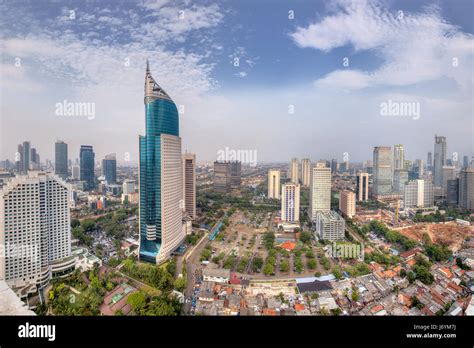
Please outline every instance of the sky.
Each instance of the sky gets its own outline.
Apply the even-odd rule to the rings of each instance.
[[[69,159],[76,160],[81,144],[94,145],[97,162],[107,154],[116,153],[119,164],[138,163],[138,135],[145,133],[143,94],[146,59],[156,80],[175,102],[180,110],[180,133],[184,151],[195,153],[198,162],[215,160],[225,148],[256,153],[258,163],[289,160],[294,157],[316,160],[347,157],[352,162],[371,160],[374,146],[404,144],[406,159],[426,159],[427,151],[433,152],[435,134],[447,137],[448,157],[472,156],[474,151],[474,36],[474,3],[469,0],[437,1],[384,1],[246,0],[202,1],[174,0],[104,1],[49,1],[1,0],[0,5],[0,158],[13,160],[19,143],[29,139],[44,160],[54,160],[54,142],[59,139],[69,144]],[[92,113],[58,111],[63,103],[86,103]]]

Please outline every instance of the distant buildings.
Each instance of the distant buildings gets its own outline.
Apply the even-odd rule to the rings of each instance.
[[[335,241],[344,239],[345,231],[345,221],[340,215],[333,211],[328,211],[326,212],[318,212],[316,215],[316,230],[317,236],[321,239],[329,241]]]
[[[301,162],[301,181],[303,186],[308,187],[310,186],[311,166],[311,164],[310,159],[306,158],[303,158]]]
[[[442,167],[446,165],[447,151],[446,137],[440,136],[435,135],[434,156],[433,170],[434,186],[437,187],[443,187]]]
[[[289,170],[290,178],[290,182],[298,184],[299,182],[299,162],[297,158],[293,158],[291,161]]]
[[[228,193],[231,188],[238,188],[241,183],[241,162],[219,161],[214,161],[214,190],[221,193]]]
[[[394,158],[393,156],[394,164],[394,170],[400,170],[405,169],[405,161],[404,146],[401,144],[399,144],[394,146]]]
[[[332,159],[331,164],[331,170],[332,174],[335,174],[338,170],[338,164],[337,159]]]
[[[145,78],[145,99],[146,135],[139,138],[139,184],[140,188],[139,221],[140,240],[139,255],[140,260],[159,264],[167,259],[173,251],[177,249],[184,240],[185,232],[182,227],[183,172],[182,165],[181,140],[179,136],[179,120],[178,111],[174,102],[157,83],[152,76],[147,61],[147,66]]]
[[[196,158],[195,154],[183,154],[183,191],[184,209],[187,215],[193,219],[197,218],[196,217]]]
[[[324,163],[318,162],[315,167],[312,168],[311,174],[310,197],[310,201],[309,214],[312,221],[316,219],[316,213],[321,211],[326,212],[330,210],[331,206],[331,170],[328,166],[327,168]]]
[[[116,165],[116,155],[114,154],[110,154],[105,156],[105,157],[102,161],[102,176],[104,176],[107,183],[108,184],[115,184],[116,182],[116,172],[117,174]]]
[[[456,168],[453,166],[443,166],[442,169],[442,186],[444,194],[445,196],[447,193],[448,180],[452,180],[456,178]]]
[[[4,247],[4,257],[0,258],[0,279],[4,279],[10,287],[20,293],[22,297],[34,292],[47,285],[52,276],[60,276],[74,270],[75,264],[74,259],[71,260],[71,234],[68,189],[65,183],[57,177],[48,173],[35,171],[24,175],[20,175],[9,181],[0,191],[0,239]]]
[[[280,199],[280,171],[275,169],[272,169],[268,171],[268,195],[267,193],[268,198],[273,199]]]
[[[394,192],[399,194],[403,194],[406,182],[408,182],[409,178],[409,175],[407,170],[403,169],[396,169],[394,170],[393,183],[393,190]]]
[[[391,147],[380,146],[374,148],[373,161],[373,194],[376,196],[382,196],[391,193],[392,189],[392,154]]]
[[[415,208],[432,207],[434,204],[434,190],[433,185],[431,182],[420,179],[408,181],[405,185],[404,194],[404,209]]]
[[[71,176],[73,180],[80,180],[80,166],[78,165],[72,165],[71,167],[71,171],[72,175]]]
[[[464,209],[474,211],[474,168],[464,168],[461,172],[459,178],[459,206]]]
[[[344,190],[340,192],[339,203],[339,209],[342,213],[345,216],[351,218],[355,216],[356,212],[356,196],[354,192],[348,190]]]
[[[55,174],[62,178],[64,181],[68,176],[68,146],[65,142],[58,140],[55,144]]]
[[[450,205],[457,206],[459,202],[459,180],[458,178],[450,180],[447,180],[447,190],[446,199],[448,204]]]
[[[299,221],[300,207],[300,184],[288,183],[283,185],[282,186],[281,213],[282,222],[287,223],[296,223]]]
[[[35,158],[31,159],[32,150],[31,145],[29,141],[24,141],[23,144],[19,144],[17,149],[17,153],[15,157],[16,165],[16,170],[18,173],[25,174],[31,169],[39,169],[37,168],[32,168],[31,162],[37,160]],[[36,157],[36,151],[34,148],[33,155]]]
[[[90,190],[94,189],[96,185],[95,180],[95,175],[94,171],[95,163],[95,154],[92,146],[86,145],[81,145],[79,157],[80,159],[80,180],[86,182],[85,189]]]
[[[367,201],[368,199],[369,176],[369,174],[364,172],[363,172],[361,172],[357,174],[356,188],[357,200],[360,201]]]
[[[232,188],[236,188],[240,187],[241,183],[241,162],[239,161],[232,161],[229,163],[230,167],[230,184]]]

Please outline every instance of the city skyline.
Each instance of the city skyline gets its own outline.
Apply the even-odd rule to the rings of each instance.
[[[54,140],[61,139],[69,145],[69,158],[76,159],[81,144],[93,145],[98,158],[116,152],[118,164],[138,164],[136,134],[143,133],[140,108],[136,105],[144,61],[149,58],[158,79],[175,98],[183,124],[183,149],[196,153],[198,162],[216,160],[218,151],[225,148],[257,150],[259,163],[287,160],[295,156],[312,159],[340,157],[347,152],[351,163],[370,159],[373,146],[403,144],[408,159],[425,159],[428,151],[433,152],[433,135],[439,133],[448,139],[448,159],[453,152],[472,157],[472,128],[465,126],[472,123],[472,83],[469,79],[473,26],[468,20],[470,2],[459,2],[447,12],[447,4],[431,5],[427,2],[408,3],[404,1],[385,3],[377,1],[356,2],[342,1],[330,6],[321,2],[289,5],[285,2],[274,2],[270,14],[265,3],[252,8],[245,2],[204,3],[154,2],[125,3],[120,12],[106,1],[69,8],[67,2],[39,7],[33,3],[17,4],[5,1],[1,5],[4,11],[22,15],[2,19],[0,23],[5,50],[0,72],[2,79],[2,108],[0,158],[13,160],[17,144],[26,139],[35,144],[43,159],[54,159]],[[382,103],[393,106],[393,102],[418,103],[411,116],[383,115]],[[90,103],[82,115],[68,114],[68,103]],[[355,28],[366,25],[372,29],[371,35],[362,34]],[[20,99],[25,88],[29,91],[29,103],[22,103]],[[282,139],[287,146],[277,149],[274,145],[274,138]],[[230,29],[235,34],[230,43],[223,40]],[[338,23],[346,29],[330,30],[331,23]],[[157,28],[150,27],[150,20],[161,19]],[[264,28],[269,22],[277,28],[270,32]],[[425,57],[411,47],[424,47]],[[270,133],[264,131],[269,124],[277,124]],[[434,55],[435,44],[440,49],[440,57]],[[378,12],[386,15],[383,20],[375,17]],[[420,42],[422,35],[431,39]],[[269,45],[269,34],[275,39]]]

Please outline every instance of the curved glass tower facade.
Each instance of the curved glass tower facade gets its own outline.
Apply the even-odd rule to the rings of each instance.
[[[140,136],[139,143],[139,167],[140,171],[139,176],[140,199],[139,206],[140,251],[139,255],[141,260],[156,263],[162,262],[180,245],[184,238],[182,227],[182,211],[181,206],[182,188],[181,140],[179,136],[179,119],[176,105],[152,77],[147,63],[147,67],[145,79],[145,102],[146,136]]]

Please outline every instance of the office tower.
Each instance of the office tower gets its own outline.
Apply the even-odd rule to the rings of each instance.
[[[300,202],[300,184],[288,183],[283,185],[282,186],[281,214],[281,222],[294,223],[299,222]]]
[[[380,146],[374,148],[373,161],[373,194],[376,196],[390,194],[392,190],[392,156],[391,147]]]
[[[397,144],[399,145],[394,145],[393,165],[394,165],[393,170],[399,169],[405,169],[405,165],[404,146],[401,144]]]
[[[275,199],[280,199],[280,171],[275,169],[273,169],[268,171],[268,198]]]
[[[454,166],[450,166],[446,165],[442,167],[442,185],[443,191],[446,196],[447,192],[447,182],[448,180],[452,180],[456,178],[456,169]]]
[[[214,169],[213,186],[215,191],[222,193],[226,193],[230,191],[231,185],[231,180],[230,167],[229,162],[224,162],[214,161]]]
[[[80,166],[78,165],[73,165],[71,166],[72,178],[74,180],[79,180],[80,178]]]
[[[409,178],[408,171],[404,169],[395,169],[394,171],[393,184],[393,190],[395,193],[402,194],[405,187],[405,183],[408,182]]]
[[[301,177],[302,185],[308,187],[309,187],[310,183],[311,167],[310,159],[306,158],[303,158],[301,162]]]
[[[343,161],[339,166],[339,171],[340,173],[344,173],[349,171],[349,162],[347,161]]]
[[[450,206],[451,205],[457,206],[459,202],[459,179],[450,179],[452,180],[447,180],[447,196],[446,194],[447,202]]]
[[[30,164],[31,157],[30,159],[31,153],[31,147],[30,142],[26,141],[24,141],[22,147],[22,162],[23,166],[22,169],[22,173],[26,174],[30,169],[31,163]]]
[[[460,172],[459,181],[459,204],[460,208],[473,211],[474,209],[474,168],[465,168]]]
[[[423,177],[424,171],[424,165],[423,160],[419,159],[418,158],[415,162],[415,172],[417,176],[418,179],[421,179]]]
[[[343,240],[345,235],[345,221],[340,215],[333,211],[328,211],[324,212],[318,212],[316,215],[316,227],[317,237],[323,240],[332,241]]]
[[[9,286],[22,292],[25,297],[27,293],[45,287],[52,277],[62,275],[74,270],[75,260],[70,258],[71,248],[70,215],[68,197],[68,189],[65,183],[54,175],[48,173],[34,171],[24,175],[20,175],[9,181],[0,191],[0,239],[4,248],[4,257],[0,257],[0,278],[6,281]]]
[[[290,172],[290,179],[292,183],[299,183],[299,162],[297,158],[294,158],[291,160],[289,174]]]
[[[35,162],[38,170],[40,170],[41,169],[40,156],[37,152],[36,154],[35,157]]]
[[[122,186],[122,190],[123,194],[127,195],[130,194],[135,193],[135,180],[127,179],[123,182]]]
[[[93,146],[85,145],[81,145],[80,152],[80,180],[85,182],[85,190],[91,190],[95,188],[95,175],[94,171],[95,165],[95,154],[93,151]]]
[[[56,174],[63,179],[66,179],[68,176],[68,146],[65,142],[57,140],[55,144],[55,174]]]
[[[188,216],[195,220],[196,217],[196,177],[195,173],[196,169],[196,159],[195,154],[187,154],[187,153],[183,155],[183,191],[184,209]]]
[[[357,196],[357,200],[360,201],[367,201],[368,199],[369,176],[368,174],[369,173],[361,172],[357,174],[356,190]]]
[[[230,170],[230,185],[232,188],[236,188],[240,187],[241,183],[241,162],[239,161],[231,161],[233,162],[229,162]]]
[[[413,208],[417,207],[419,208],[428,207],[432,207],[434,204],[434,188],[432,183],[428,181],[418,179],[409,181],[405,184],[404,197],[404,208]]]
[[[102,161],[102,176],[104,176],[107,183],[108,184],[115,184],[116,182],[116,155],[114,154],[110,154],[105,156],[105,157]]]
[[[338,164],[337,159],[332,159],[331,164],[331,171],[333,174],[337,172],[338,170]]]
[[[174,102],[157,83],[152,76],[147,62],[145,81],[145,102],[146,135],[139,138],[139,190],[140,194],[139,215],[140,244],[139,251],[139,260],[160,263],[167,259],[173,251],[177,249],[185,237],[185,232],[182,228],[182,205],[183,189],[181,139],[179,135],[179,120],[178,111]]]
[[[38,155],[36,149],[37,148],[31,148],[30,151],[30,170],[40,170],[38,161],[37,163],[38,157],[37,159]]]
[[[446,164],[446,159],[447,149],[446,138],[443,136],[435,136],[434,157],[433,169],[434,185],[436,187],[443,187],[442,169]]]
[[[428,152],[427,159],[427,165],[428,167],[432,167],[433,163],[432,162],[432,152]]]
[[[340,192],[339,204],[339,209],[342,213],[345,216],[351,218],[356,215],[356,202],[355,204],[356,197],[355,193],[351,191],[347,190],[344,190]]]
[[[464,156],[463,157],[463,168],[468,168],[469,166],[469,160],[467,155],[466,155]]]
[[[327,168],[324,163],[318,162],[315,167],[312,168],[311,174],[310,197],[310,201],[309,214],[312,221],[316,218],[316,213],[320,211],[329,211],[331,206],[331,170],[328,166]]]
[[[23,145],[21,144],[19,144],[17,148],[17,153],[15,154],[16,168],[16,172],[18,173],[22,173],[24,168],[23,157]]]

